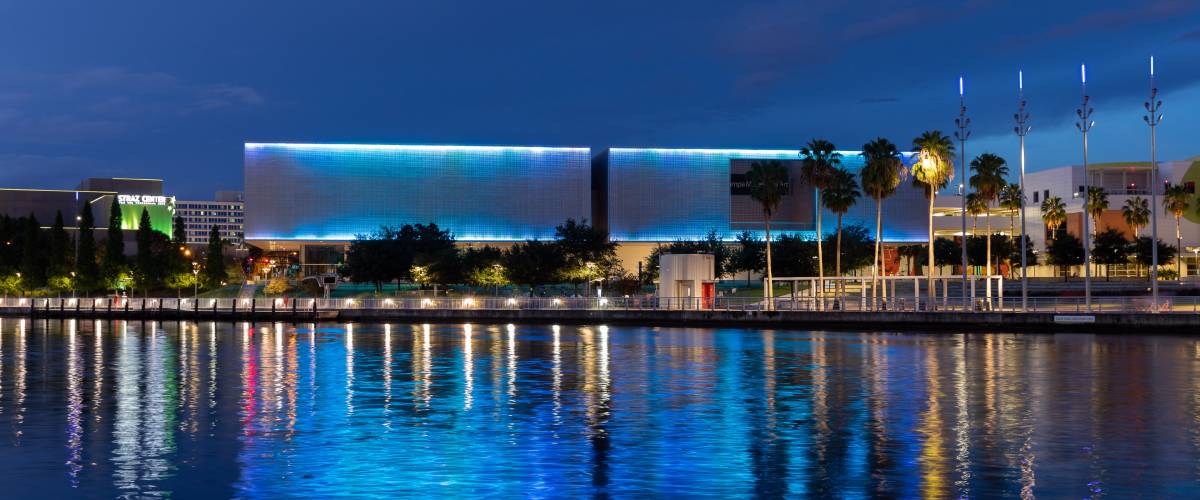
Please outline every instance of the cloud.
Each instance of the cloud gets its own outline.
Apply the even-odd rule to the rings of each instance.
[[[190,82],[164,72],[139,72],[120,67],[96,67],[65,73],[20,73],[0,76],[0,127],[9,131],[0,140],[7,143],[66,144],[115,138],[155,127],[162,122],[203,113],[261,106],[266,101],[258,91],[250,87],[227,82],[211,83]]]
[[[1187,32],[1180,35],[1174,38],[1173,41],[1177,42],[1200,41],[1200,30],[1194,30],[1196,31]]]
[[[1066,23],[1027,37],[1015,39],[1014,45],[1021,46],[1067,38],[1073,38],[1091,34],[1099,34],[1116,31],[1135,26],[1158,23],[1161,19],[1184,15],[1200,9],[1200,4],[1192,0],[1147,0],[1126,5],[1119,8],[1104,10],[1097,10]]]

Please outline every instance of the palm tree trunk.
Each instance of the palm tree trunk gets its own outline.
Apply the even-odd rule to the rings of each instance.
[[[1181,225],[1180,216],[1175,217],[1177,225],[1176,230],[1177,242],[1176,265],[1177,270],[1176,279],[1180,279],[1183,277],[1182,272],[1181,233]]]
[[[930,186],[929,206],[928,215],[928,238],[927,253],[928,257],[927,270],[927,283],[928,305],[927,309],[931,310],[935,302],[935,294],[933,277],[934,269],[934,239],[933,214],[935,203],[936,191]]]
[[[768,310],[773,309],[773,275],[772,266],[771,243],[771,237],[769,220],[769,216],[764,216],[765,229],[766,251],[767,278],[765,294],[768,300],[767,307]]]
[[[840,212],[837,216],[837,228],[835,266],[835,276],[841,277],[841,258],[842,254],[841,250],[842,232],[842,214]],[[841,296],[841,291],[840,286],[842,282],[838,280],[839,287],[838,291],[839,301]]]
[[[881,211],[882,199],[876,198],[877,210],[876,231],[875,240],[875,245],[872,269],[872,302],[873,306],[877,306],[879,293],[878,283],[880,262],[881,238]]]
[[[817,248],[818,266],[818,282],[817,299],[819,308],[823,310],[824,286],[823,261],[823,241],[822,218],[822,212],[820,200],[820,189],[815,189],[817,198],[816,209]]]

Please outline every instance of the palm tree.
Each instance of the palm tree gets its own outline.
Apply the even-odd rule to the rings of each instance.
[[[977,221],[979,216],[987,213],[988,207],[983,197],[976,192],[967,193],[966,207],[967,205],[967,214],[972,217],[972,223],[971,236],[978,236],[977,231]]]
[[[1139,196],[1127,199],[1122,209],[1122,215],[1125,222],[1131,228],[1133,233],[1132,238],[1135,241],[1140,237],[1139,230],[1145,227],[1149,222],[1150,211],[1147,200]]]
[[[1101,187],[1092,186],[1087,188],[1087,192],[1085,206],[1085,211],[1093,220],[1092,229],[1092,233],[1095,234],[1099,231],[1099,224],[1100,218],[1108,208],[1109,204],[1106,191]]]
[[[920,160],[913,170],[913,184],[923,186],[928,200],[928,231],[927,250],[928,254],[927,289],[930,308],[935,304],[935,289],[933,284],[934,262],[934,231],[933,216],[936,193],[946,187],[953,178],[954,174],[953,159],[955,148],[951,139],[937,130],[924,132],[913,140],[913,147],[920,155]]]
[[[842,168],[836,168],[830,178],[830,181],[821,193],[821,201],[824,208],[837,215],[836,249],[835,254],[835,276],[841,276],[841,259],[842,223],[843,217],[856,202],[861,195],[858,189],[858,185],[853,174]]]
[[[978,193],[987,208],[998,199],[1000,192],[1007,183],[1005,178],[1008,174],[1007,162],[1001,157],[991,153],[984,153],[972,160],[970,165],[974,173],[969,180],[971,187]],[[991,220],[990,215],[986,219],[987,228],[985,276],[992,276],[991,242]]]
[[[863,190],[877,203],[877,213],[874,256],[872,266],[872,289],[877,286],[881,256],[882,222],[882,204],[884,199],[894,193],[906,173],[900,152],[894,144],[883,138],[878,138],[863,145],[861,153],[866,163],[860,173]]]
[[[1052,242],[1055,234],[1066,220],[1066,211],[1065,202],[1059,197],[1055,196],[1044,199],[1041,205],[1041,213],[1043,221],[1050,230],[1051,240]]]
[[[1190,207],[1191,203],[1192,193],[1183,184],[1170,184],[1165,187],[1163,202],[1164,208],[1174,216],[1176,223],[1176,233],[1177,245],[1176,254],[1177,276],[1182,277],[1181,263],[1182,261],[1181,254],[1181,218]]]
[[[830,141],[820,139],[812,139],[805,148],[800,149],[801,165],[801,179],[815,188],[818,201],[820,200],[822,190],[827,188],[834,171],[841,164],[841,155]],[[822,211],[818,207],[816,220],[818,268],[818,281],[820,293],[823,297],[824,287],[824,274],[822,242],[824,238],[822,223]]]
[[[768,300],[767,308],[773,307],[773,277],[771,247],[770,219],[773,213],[778,209],[783,197],[787,192],[789,181],[788,171],[782,162],[778,160],[754,161],[746,175],[746,179],[749,185],[751,198],[760,203],[763,210],[766,240],[766,250],[767,278],[766,293]]]
[[[1010,241],[1016,242],[1017,234],[1015,228],[1015,221],[1018,210],[1023,210],[1024,197],[1018,183],[1007,183],[1000,192],[999,199],[999,206],[1009,212],[1010,224]],[[1017,248],[1017,252],[1022,252],[1025,250],[1020,246],[1025,242],[1013,243],[1013,248]],[[1010,276],[1011,274],[1012,266],[1010,261]]]

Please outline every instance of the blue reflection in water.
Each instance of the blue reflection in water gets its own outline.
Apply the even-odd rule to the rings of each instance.
[[[158,323],[0,319],[0,426],[9,438],[0,442],[0,472],[8,496],[181,496],[270,498],[298,496],[642,496],[649,494],[704,496],[980,497],[1195,496],[1200,477],[1200,344],[1193,338],[1066,335],[939,335],[585,326]]]

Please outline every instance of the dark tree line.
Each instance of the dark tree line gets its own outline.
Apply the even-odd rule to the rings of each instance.
[[[486,287],[497,287],[510,284],[527,285],[532,289],[537,286],[561,283],[581,284],[624,276],[616,255],[616,244],[609,241],[607,233],[583,221],[568,220],[556,228],[555,240],[551,241],[531,240],[515,244],[504,250],[488,245],[459,249],[453,234],[434,224],[406,224],[398,227],[384,226],[369,235],[359,235],[351,244],[340,273],[355,282],[374,284],[378,293],[385,282],[406,281],[422,285],[463,283]]]
[[[57,212],[52,226],[45,230],[33,214],[23,217],[0,216],[0,291],[7,293],[31,292],[41,290],[45,293],[62,293],[72,291],[84,293],[133,289],[147,293],[165,288],[181,289],[192,287],[198,277],[203,287],[219,287],[226,278],[222,241],[215,225],[212,230],[203,272],[197,275],[193,270],[182,219],[176,217],[171,237],[153,229],[148,211],[143,209],[136,234],[136,253],[131,260],[126,256],[122,215],[118,204],[112,202],[103,244],[97,245],[93,207],[88,202],[78,215],[78,229],[74,238],[66,231],[63,214]]]

